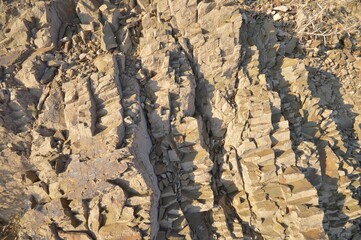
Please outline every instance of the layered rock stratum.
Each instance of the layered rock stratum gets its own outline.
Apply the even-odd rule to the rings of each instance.
[[[68,240],[177,239],[361,239],[360,175],[361,103],[361,40],[356,37],[344,37],[336,40],[339,45],[325,52],[324,67],[316,67],[316,52],[322,50],[319,40],[308,41],[303,49],[292,29],[292,5],[275,6],[271,13],[253,10],[245,1],[223,0],[208,1],[196,0],[93,0],[11,1],[1,0],[0,8],[0,239]]]

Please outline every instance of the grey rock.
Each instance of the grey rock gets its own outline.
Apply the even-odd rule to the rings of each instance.
[[[58,68],[52,67],[46,69],[43,76],[41,77],[40,82],[40,83],[45,84],[49,83],[54,77],[56,73],[57,69]]]

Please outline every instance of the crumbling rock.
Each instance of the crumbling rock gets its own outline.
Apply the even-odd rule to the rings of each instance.
[[[286,5],[275,6],[273,18],[260,13],[251,13],[244,3],[233,1],[134,1],[61,0],[46,2],[29,1],[19,5],[20,16],[6,15],[0,41],[0,186],[0,223],[10,223],[16,215],[18,230],[12,233],[20,239],[339,239],[357,239],[360,228],[360,191],[359,172],[361,128],[359,86],[345,77],[339,83],[337,77],[312,68],[312,59],[298,59],[295,54],[299,49],[298,39],[280,29],[284,17],[292,8]],[[348,66],[345,75],[355,77],[361,74],[359,56],[354,57],[351,51],[335,49],[328,51],[330,67]],[[2,3],[9,10],[16,3]],[[345,46],[352,47],[353,42],[344,40]],[[355,92],[347,95],[346,88]]]

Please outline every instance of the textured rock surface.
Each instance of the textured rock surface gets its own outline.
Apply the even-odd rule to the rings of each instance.
[[[203,1],[159,0],[117,1],[97,0],[29,1],[1,1],[0,73],[0,234],[6,239],[256,239],[359,239],[361,219],[360,196],[361,127],[360,108],[361,41],[343,39],[344,48],[328,50],[324,68],[316,67],[312,52],[320,45],[316,41],[306,42],[306,57],[297,39],[283,28],[286,16],[293,6],[275,6],[271,15],[250,10],[245,1]]]

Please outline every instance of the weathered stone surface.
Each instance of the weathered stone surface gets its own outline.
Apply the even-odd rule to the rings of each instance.
[[[116,48],[117,46],[116,40],[110,25],[108,22],[105,22],[105,24],[102,28],[102,40],[101,45],[102,49],[106,51],[109,50]]]
[[[355,68],[359,69],[360,71],[361,69],[361,60],[359,57],[353,64]]]
[[[300,9],[293,3],[276,1],[261,6],[255,1],[171,1],[161,0],[147,1],[53,0],[49,1],[0,1],[0,233],[7,239],[195,239],[357,239],[361,221],[359,172],[361,127],[360,74],[360,39],[351,30],[344,36],[326,36],[321,40],[296,35],[297,13]],[[351,12],[343,11],[343,18],[348,19]]]
[[[82,1],[78,1],[78,2],[75,9],[76,9],[77,15],[82,23],[85,24],[89,24],[92,22],[97,20],[98,18],[98,8],[100,7],[100,3],[96,0],[80,0]]]
[[[84,233],[76,233],[68,232],[70,233],[65,232],[61,232],[60,231],[59,236],[65,240],[90,240],[91,238],[88,234]]]

